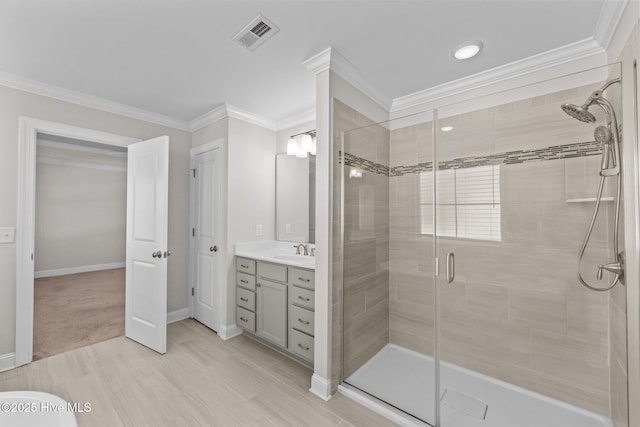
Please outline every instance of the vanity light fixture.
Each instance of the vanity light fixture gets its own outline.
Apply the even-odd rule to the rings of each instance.
[[[469,59],[475,56],[480,52],[483,47],[482,42],[478,41],[467,41],[457,46],[454,51],[453,55],[456,59],[463,60]]]
[[[445,132],[449,132],[449,131],[453,130],[453,126],[443,126],[442,128],[441,126],[441,131]]]
[[[297,151],[298,147],[298,143],[297,142],[294,138],[290,138],[288,141],[287,145],[286,154],[289,155],[295,155]]]
[[[288,141],[286,155],[294,155],[300,158],[307,158],[309,154],[316,155],[317,148],[316,143],[316,130],[312,130],[295,135],[292,135]]]
[[[309,153],[315,156],[317,152],[316,136],[315,138],[315,135],[312,139],[312,143],[311,148]]]

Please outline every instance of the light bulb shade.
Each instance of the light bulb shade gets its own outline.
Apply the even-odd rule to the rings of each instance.
[[[316,138],[313,138],[312,145],[311,144],[310,154],[315,156],[317,152],[317,149]]]
[[[296,157],[301,158],[306,158],[308,157],[308,153],[304,148],[303,149],[301,144],[298,144],[297,152],[295,154]]]
[[[292,138],[291,137],[288,141],[287,145],[286,154],[289,155],[296,155],[296,154],[298,150],[298,144],[296,140]]]
[[[301,145],[303,149],[307,152],[310,152],[312,145],[312,139],[311,135],[307,134],[304,134],[302,137],[301,141]]]

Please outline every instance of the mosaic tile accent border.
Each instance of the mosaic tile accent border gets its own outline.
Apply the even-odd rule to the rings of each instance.
[[[483,156],[477,156],[463,157],[439,162],[440,169],[459,169],[485,165],[510,164],[518,164],[530,162],[565,159],[570,158],[600,155],[602,151],[601,145],[595,141],[581,143],[552,146],[539,149],[519,150]],[[390,167],[344,152],[345,165],[357,168],[361,170],[392,177],[427,171],[431,171],[433,167],[432,162],[425,162],[407,166],[398,166]]]
[[[359,157],[345,151],[344,156],[345,165],[357,168],[361,170],[374,173],[383,175],[390,176],[390,167]]]

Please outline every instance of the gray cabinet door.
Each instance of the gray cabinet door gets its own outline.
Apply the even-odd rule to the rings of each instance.
[[[257,286],[257,305],[256,309],[257,325],[257,335],[275,344],[287,348],[287,285],[277,283],[262,279],[259,279]]]

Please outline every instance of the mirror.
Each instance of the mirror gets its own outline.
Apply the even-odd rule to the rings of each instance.
[[[310,155],[306,158],[300,158],[281,153],[276,156],[276,240],[315,243],[315,156]]]

